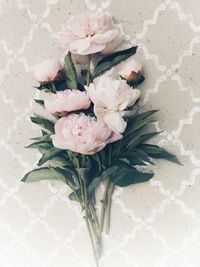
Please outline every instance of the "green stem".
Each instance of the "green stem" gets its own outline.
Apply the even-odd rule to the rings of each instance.
[[[56,93],[57,91],[56,87],[54,82],[51,82],[51,88],[53,93]]]
[[[93,200],[91,200],[91,204],[90,207],[91,213],[94,219],[95,223],[97,227],[98,229],[99,227],[99,223],[98,218],[96,212],[95,203],[94,205]]]
[[[102,203],[100,215],[100,232],[102,232],[104,224],[105,217],[105,213],[107,209],[108,201],[108,192],[110,185],[110,179],[109,177],[106,179],[104,193]],[[112,153],[111,146],[109,146],[108,151],[108,166],[106,167],[110,167],[112,164]]]
[[[98,260],[97,252],[93,236],[90,225],[89,220],[90,217],[88,213],[88,201],[87,192],[86,183],[84,180],[83,185],[84,196],[85,210],[85,218],[86,224],[90,238],[93,250],[96,266],[99,267]]]
[[[102,232],[104,224],[105,212],[107,204],[107,193],[109,185],[109,177],[108,177],[105,183],[104,195],[103,196],[101,209],[100,218],[100,232]]]
[[[112,197],[114,189],[114,184],[111,182],[110,181],[109,187],[107,192],[108,196],[106,211],[106,234],[109,234],[110,226],[110,221],[111,209]]]
[[[90,71],[91,59],[89,55],[89,62],[87,66],[87,70],[86,79],[86,86],[89,86],[90,83],[91,73]]]

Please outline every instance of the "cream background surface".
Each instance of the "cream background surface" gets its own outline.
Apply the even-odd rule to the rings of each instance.
[[[60,57],[63,52],[53,38],[54,32],[58,31],[70,15],[100,8],[110,10],[119,22],[123,22],[125,30],[133,44],[139,44],[138,56],[144,67],[145,81],[141,87],[144,108],[160,108],[155,127],[165,131],[154,141],[177,153],[184,165],[180,167],[170,163],[161,161],[154,167],[156,174],[151,182],[116,191],[113,204],[112,221],[110,236],[104,236],[104,252],[100,262],[101,267],[113,266],[118,267],[200,267],[200,140],[200,70],[200,0],[111,0],[101,1],[87,0],[83,1],[73,0],[21,0],[10,1],[0,0],[0,118],[0,224],[0,267],[90,267],[94,266],[90,245],[85,226],[79,208],[67,199],[68,189],[61,184],[44,182],[24,185],[19,182],[23,174],[35,166],[40,156],[36,151],[24,149],[24,146],[29,144],[29,138],[38,134],[38,129],[30,123],[29,117],[32,113],[33,108],[40,112],[33,103],[33,97],[39,97],[39,93],[32,88],[34,82],[31,75],[31,67],[40,60],[50,57]]]

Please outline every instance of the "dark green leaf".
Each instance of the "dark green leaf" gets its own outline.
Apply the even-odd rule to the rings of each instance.
[[[126,131],[125,132],[124,136],[126,137],[138,130],[139,130],[145,126],[149,123],[153,121],[151,117],[152,115],[158,111],[159,110],[151,110],[137,115],[128,121],[128,126]]]
[[[58,91],[62,91],[67,89],[66,76],[64,79],[57,81],[53,82],[55,83],[56,90]]]
[[[127,168],[129,169],[124,168],[120,168],[116,175],[111,177],[111,181],[116,185],[121,187],[125,187],[130,185],[140,183],[149,181],[153,176],[155,174],[151,173],[140,172],[134,168],[133,169]]]
[[[91,183],[89,184],[88,189],[88,193],[90,194],[97,188],[99,184],[107,178],[110,177],[114,176],[117,171],[119,168],[116,166],[112,166],[114,167],[111,167],[102,172],[103,173],[99,176],[93,179]]]
[[[181,164],[175,155],[169,152],[163,148],[160,147],[156,145],[144,144],[140,145],[139,144],[138,149],[139,149],[145,152],[149,157],[159,159],[163,159],[179,164]]]
[[[76,89],[78,88],[77,79],[77,75],[75,67],[71,57],[71,53],[69,51],[67,55],[65,58],[65,65],[67,70],[66,71],[66,82],[67,88],[72,89]]]
[[[101,162],[99,155],[97,153],[93,155],[90,155],[90,158],[96,162],[98,166],[98,172],[100,173],[102,165]]]
[[[46,167],[42,168],[36,169],[26,174],[21,181],[24,182],[34,182],[44,180],[58,180],[62,181],[66,183],[66,177],[64,173],[61,169],[57,168],[53,168],[51,167],[49,168]]]
[[[62,156],[62,152],[61,154],[54,156],[49,162],[50,164],[56,167],[67,167],[65,166],[69,167],[72,167],[71,163],[66,158]]]
[[[44,149],[46,153],[46,150],[51,149],[53,146],[51,142],[37,142],[33,143],[26,147],[27,148],[33,148],[37,149],[42,153],[44,153],[40,151],[40,149]]]
[[[101,60],[100,60],[96,66],[92,75],[92,79],[94,79],[118,64],[127,59],[136,53],[137,49],[137,45],[136,47],[133,47],[120,51],[117,52],[105,57]]]
[[[46,92],[51,92],[51,85],[48,83],[42,83],[44,84],[40,84],[39,86],[35,86],[33,87],[39,90],[42,91],[42,90]]]
[[[43,107],[44,107],[44,100],[36,99],[34,99],[35,102]]]
[[[80,178],[84,180],[87,180],[90,173],[90,168],[77,168],[77,171]]]
[[[127,146],[128,149],[131,150],[133,149],[138,145],[148,140],[157,135],[161,133],[162,132],[153,132],[145,134],[138,136],[134,137],[136,138],[133,137],[129,142]]]
[[[51,133],[54,133],[54,123],[51,121],[40,115],[35,115],[35,117],[32,117],[30,118],[32,122],[39,125],[46,130]]]
[[[73,192],[69,194],[68,198],[72,201],[80,202],[80,199],[82,202],[82,198],[81,191],[82,190],[78,189]]]
[[[53,147],[52,148],[46,151],[46,152],[39,161],[38,164],[38,166],[40,166],[47,162],[47,161],[52,159],[53,158],[57,155],[61,153],[63,150]]]
[[[132,168],[131,164],[129,160],[125,158],[120,158],[117,162],[117,166],[119,166],[121,168]]]
[[[31,140],[34,140],[38,142],[48,142],[52,140],[51,137],[51,135],[47,134],[42,136],[31,138]]]
[[[136,150],[126,153],[125,157],[129,160],[132,165],[144,165],[145,167],[146,163],[148,163],[153,164],[153,163],[150,159],[147,154],[143,152],[138,150]],[[145,164],[141,164],[142,162]],[[138,164],[139,162],[140,164]]]

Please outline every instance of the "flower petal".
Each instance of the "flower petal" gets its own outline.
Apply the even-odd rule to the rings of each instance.
[[[123,118],[122,117],[122,116],[120,112],[109,112],[104,116],[104,120],[107,125],[116,133],[119,134],[124,132],[126,128],[127,124]]]

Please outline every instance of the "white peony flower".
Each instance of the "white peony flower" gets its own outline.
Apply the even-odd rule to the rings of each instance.
[[[114,23],[111,15],[105,12],[101,11],[94,12],[88,12],[84,14],[73,17],[64,25],[62,31],[58,35],[59,40],[62,46],[67,50],[74,54],[86,55],[93,54],[99,52],[109,53],[114,52],[117,47],[121,44],[124,39],[124,37],[121,32],[121,31]]]
[[[126,81],[121,79],[117,80],[107,75],[103,75],[95,79],[94,82],[89,85],[86,89],[91,99],[94,104],[94,111],[97,118],[103,120],[116,134],[122,133],[125,131],[127,124],[123,117],[130,115],[131,111],[125,109],[132,107],[140,97],[140,91],[137,89],[133,89],[128,85]]]

